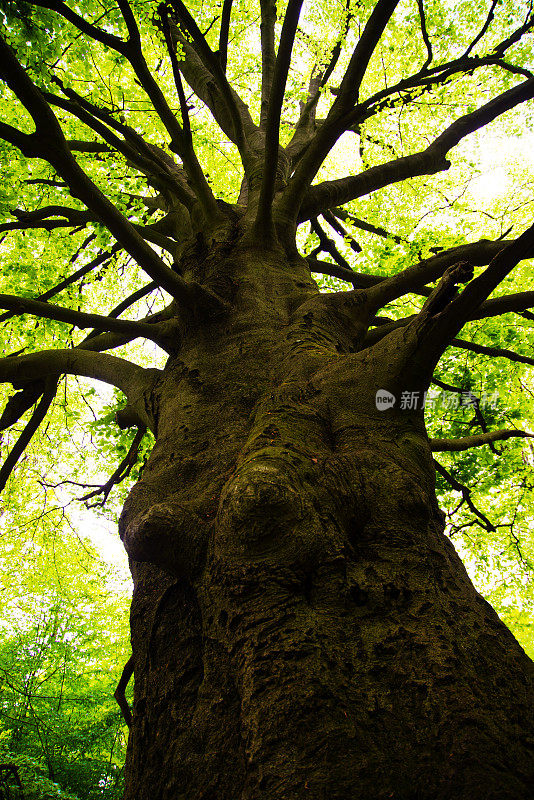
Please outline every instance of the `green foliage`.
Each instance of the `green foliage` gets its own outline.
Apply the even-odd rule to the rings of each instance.
[[[113,695],[114,690],[129,654],[127,622],[128,586],[122,569],[105,565],[89,539],[83,538],[67,521],[65,509],[36,509],[43,498],[26,498],[25,508],[1,516],[0,567],[0,740],[3,750],[2,761],[19,763],[27,797],[77,799],[116,798],[120,796],[126,729]]]

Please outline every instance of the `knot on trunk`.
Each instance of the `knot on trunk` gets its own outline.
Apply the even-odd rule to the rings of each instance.
[[[159,565],[169,572],[180,577],[192,578],[201,567],[208,537],[207,525],[195,512],[184,504],[169,500],[152,506],[147,510],[126,522],[124,512],[119,527],[121,537],[128,556],[135,561],[149,562]]]
[[[221,500],[216,548],[220,556],[247,560],[251,557],[264,559],[270,565],[277,564],[297,570],[311,568],[340,548],[337,536],[332,537],[332,529],[324,528],[314,507],[309,489],[302,484],[297,471],[292,469],[282,458],[279,463],[256,456],[253,460],[246,463],[226,486]]]

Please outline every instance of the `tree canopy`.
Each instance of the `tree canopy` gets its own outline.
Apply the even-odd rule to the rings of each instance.
[[[432,383],[426,398],[427,425],[436,457],[438,487],[450,517],[450,532],[486,592],[525,645],[532,648],[532,466],[534,454],[531,443],[534,294],[531,282],[534,241],[532,165],[526,156],[532,144],[532,3],[507,0],[456,3],[443,0],[301,3],[200,2],[5,0],[0,4],[1,160],[2,335],[4,347],[0,376],[3,403],[0,480],[2,515],[37,513],[44,500],[60,508],[71,502],[70,490],[94,504],[111,497],[108,513],[113,516],[126,484],[138,475],[155,431],[147,394],[190,327],[209,315],[224,314],[233,296],[232,274],[211,269],[210,247],[223,248],[230,229],[267,251],[277,249],[316,277],[326,313],[351,314],[351,304],[366,304],[368,324],[359,348],[371,347],[398,330],[416,331]],[[207,259],[203,280],[187,274],[192,252]],[[407,369],[405,404],[424,402]],[[89,379],[107,383],[117,391],[99,396]],[[502,191],[483,183],[484,172],[503,181]]]

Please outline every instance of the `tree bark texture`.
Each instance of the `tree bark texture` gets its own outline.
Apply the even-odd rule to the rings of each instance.
[[[409,358],[400,358],[407,334],[400,329],[371,347],[360,349],[365,323],[359,314],[357,292],[346,306],[330,307],[311,281],[307,265],[248,247],[234,252],[222,245],[186,263],[185,272],[209,285],[211,275],[217,275],[217,290],[231,298],[231,312],[181,320],[183,345],[167,365],[152,394],[150,412],[157,419],[155,447],[142,476],[125,503],[120,531],[130,558],[135,587],[131,615],[135,694],[127,761],[126,800],[416,800],[528,800],[534,790],[533,664],[487,602],[476,592],[445,531],[435,496],[433,463],[421,411],[376,410],[375,392],[413,389]]]

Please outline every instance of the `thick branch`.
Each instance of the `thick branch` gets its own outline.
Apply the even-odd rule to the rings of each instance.
[[[534,367],[534,358],[522,355],[511,350],[504,348],[492,347],[483,345],[462,339],[455,338],[450,342],[450,346],[466,350],[491,357],[502,357],[514,362],[528,364]]]
[[[466,321],[476,316],[483,301],[521,260],[527,257],[534,248],[534,224],[512,243],[502,249],[479,276],[469,282],[462,292],[443,307],[436,310],[425,307],[414,323],[424,335],[419,349],[421,356],[430,365],[436,361],[448,344],[462,328]],[[492,301],[499,306],[499,297]]]
[[[12,295],[0,294],[0,308],[8,309],[18,315],[29,314],[40,317],[69,323],[80,328],[94,328],[99,330],[115,332],[136,337],[140,336],[161,343],[161,337],[156,326],[134,321],[117,319],[96,314],[86,313],[39,301]]]
[[[160,370],[144,369],[124,359],[106,354],[96,353],[76,348],[67,349],[47,350],[26,355],[7,357],[0,360],[0,382],[11,383],[17,388],[40,377],[45,377],[49,375],[72,374],[93,378],[115,386],[125,393],[128,397],[137,400],[147,386],[151,385]]]
[[[164,325],[176,314],[176,304],[172,301],[169,305],[155,313],[142,318],[139,322],[151,325],[160,324],[160,346],[168,352],[176,349],[179,345],[179,334],[176,325],[170,324]],[[99,352],[112,349],[124,345],[136,338],[138,334],[100,333],[94,329],[78,344],[77,348]],[[119,304],[110,312],[109,317],[116,317],[121,313],[154,288],[154,284],[149,284],[136,292],[135,292]]]
[[[84,33],[121,53],[130,63],[141,86],[148,96],[171,138],[171,148],[181,156],[185,167],[200,202],[208,214],[217,215],[217,207],[209,185],[197,160],[193,150],[184,134],[178,121],[168,104],[162,91],[147,64],[143,54],[140,35],[131,9],[127,0],[119,0],[119,7],[127,26],[129,37],[127,42],[115,36],[108,37],[104,42],[100,30],[89,24],[81,17],[68,9],[65,4],[56,2],[39,2],[33,4],[53,9],[62,15]]]
[[[262,61],[261,109],[260,120],[260,128],[263,129],[267,120],[269,101],[273,79],[276,58],[275,51],[275,28],[277,13],[275,0],[260,0],[261,18],[260,29]]]
[[[0,468],[0,493],[4,489],[8,479],[17,463],[44,419],[53,401],[57,390],[58,382],[57,378],[53,376],[49,376],[45,381],[44,388],[41,398],[28,422],[20,435]]]
[[[227,62],[228,46],[230,22],[232,6],[232,0],[224,0],[221,15],[221,20],[219,36],[219,47],[218,54],[222,69],[226,71]]]
[[[506,245],[493,259],[488,266],[482,273],[469,283],[459,297],[451,304],[448,316],[451,324],[451,328],[457,332],[466,320],[472,317],[474,312],[520,261],[530,256],[534,250],[534,224],[513,242]],[[510,296],[506,298],[495,298],[489,305],[489,315],[493,315],[492,309],[501,309],[501,314],[506,310],[514,310],[513,305],[517,297]],[[530,304],[533,293],[520,293],[521,297],[519,310],[524,310],[523,302]],[[508,301],[509,308],[505,308]]]
[[[273,233],[272,226],[272,203],[275,192],[279,153],[280,118],[291,57],[298,21],[303,0],[289,0],[282,28],[280,42],[274,68],[265,127],[265,147],[263,169],[263,174],[255,226],[256,231],[263,236],[271,237]]]
[[[180,62],[180,70],[184,78],[195,93],[209,109],[218,125],[231,141],[237,144],[234,120],[233,116],[219,87],[216,83],[213,75],[209,68],[202,60],[194,47],[175,25],[171,25],[172,36],[179,41],[185,55],[184,60]],[[254,134],[257,130],[247,106],[231,86],[230,89],[231,94],[241,120],[241,125],[245,137]],[[247,167],[246,148],[241,154],[246,169]]]
[[[487,300],[481,304],[475,314],[469,319],[477,319],[490,317],[508,313],[520,313],[530,308],[534,307],[534,291],[527,291],[494,298]],[[534,249],[532,254],[534,256]]]
[[[336,118],[348,112],[357,101],[361,84],[371,58],[386,27],[394,12],[399,0],[378,0],[355,48],[347,69],[339,88],[337,98],[327,118]]]
[[[213,53],[195,21],[184,4],[181,0],[169,0],[176,14],[177,19],[184,29],[192,38],[199,56],[205,66],[214,78],[229,112],[233,123],[233,139],[242,153],[245,151],[245,143],[242,118],[232,90],[227,80],[225,73],[217,56]]]
[[[347,240],[352,251],[356,253],[361,253],[362,249],[358,242],[348,233],[338,220],[338,217],[332,213],[327,211],[323,214],[324,218],[333,230],[346,240]]]
[[[22,209],[13,209],[9,212],[16,218],[16,222],[5,223],[0,225],[0,233],[15,230],[41,229],[51,230],[58,227],[77,227],[84,226],[88,223],[96,219],[89,211],[60,206],[52,205],[31,211],[26,211]],[[63,219],[52,219],[56,217],[63,217]]]
[[[383,33],[397,5],[400,0],[378,0],[355,48],[339,90],[338,95],[327,116],[300,161],[282,199],[279,210],[282,217],[295,218],[306,190],[311,183],[321,164],[345,128],[345,116],[351,110],[357,100],[361,83],[367,70],[368,64]]]
[[[61,82],[56,80],[67,98],[47,92],[43,95],[47,102],[73,114],[118,152],[124,156],[129,164],[147,176],[149,180],[161,189],[171,190],[188,209],[195,202],[196,196],[187,184],[184,171],[178,167],[170,156],[159,148],[146,142],[133,128],[115,119],[112,113],[93,104],[70,88],[65,87]],[[124,138],[119,138],[109,127],[121,134]]]
[[[373,301],[379,307],[407,293],[415,292],[427,284],[439,279],[447,268],[461,261],[467,261],[473,266],[485,266],[502,251],[514,241],[500,240],[495,241],[483,239],[478,241],[448,249],[421,261],[382,281],[373,291]],[[496,309],[500,301],[502,310],[497,313],[504,313],[505,303],[499,300],[490,301]],[[521,310],[530,306],[524,305],[520,308],[521,301],[526,299],[523,295],[517,305],[517,309],[512,307],[508,310]],[[534,245],[527,253],[526,257],[534,257]],[[519,295],[514,296],[519,299]]]
[[[514,362],[534,365],[534,358],[519,354],[514,351],[504,348],[492,347],[483,345],[473,342],[458,338],[454,338],[449,342],[449,346],[455,347],[491,357],[502,357]],[[394,321],[381,318],[375,318],[373,322],[380,326],[368,332],[365,338],[365,347],[371,346],[382,339],[393,331],[401,327],[404,327],[418,319],[416,313],[414,315]]]
[[[515,437],[524,437],[534,438],[534,434],[527,432],[514,429],[503,429],[495,431],[482,433],[465,437],[450,439],[430,439],[430,446],[432,451],[437,452],[444,451],[455,452],[464,451],[472,448]]]
[[[116,0],[127,27],[129,38],[129,43],[134,45],[139,48],[141,44],[141,36],[131,8],[127,0]]]
[[[127,3],[122,2],[122,11],[130,21],[128,25],[130,33],[137,32],[136,38],[130,38],[131,45],[128,49],[128,59],[132,65],[141,85],[148,96],[171,138],[171,149],[180,155],[201,204],[207,214],[217,217],[218,211],[214,196],[197,159],[188,134],[184,132],[147,64],[141,46],[141,42],[135,21]]]
[[[316,273],[329,275],[351,283],[356,287],[360,287],[367,285],[365,282],[361,284],[360,280],[361,276],[365,279],[370,276],[362,275],[344,267],[307,256],[306,260],[312,272]]]
[[[174,81],[179,100],[182,119],[182,125],[184,133],[188,140],[188,144],[192,147],[192,137],[188,106],[184,91],[177,59],[175,47],[172,37],[167,12],[162,10],[161,15],[162,25],[173,74]]]
[[[310,220],[312,229],[319,239],[320,245],[312,252],[312,256],[319,252],[323,252],[328,253],[332,256],[339,266],[343,267],[346,271],[351,271],[351,266],[338,250],[333,240],[328,237],[316,218]]]
[[[31,141],[34,156],[45,158],[69,186],[73,194],[81,199],[106,226],[124,248],[149,275],[178,300],[186,305],[191,305],[192,299],[190,286],[169,268],[165,264],[115,206],[104,195],[80,167],[73,157],[59,124],[52,110],[3,39],[0,38],[0,75],[29,111],[36,125],[36,133],[25,137]]]
[[[534,97],[534,79],[529,79],[499,95],[475,111],[465,115],[453,123],[423,151],[372,167],[357,175],[324,182],[310,188],[303,202],[299,217],[301,221],[334,206],[338,206],[392,184],[412,177],[439,172],[450,168],[450,163],[446,158],[447,153],[466,136],[489,123],[513,107]],[[292,208],[299,205],[303,186],[292,180],[285,194],[281,211],[289,213]],[[295,176],[304,162],[304,158],[296,169]]]

